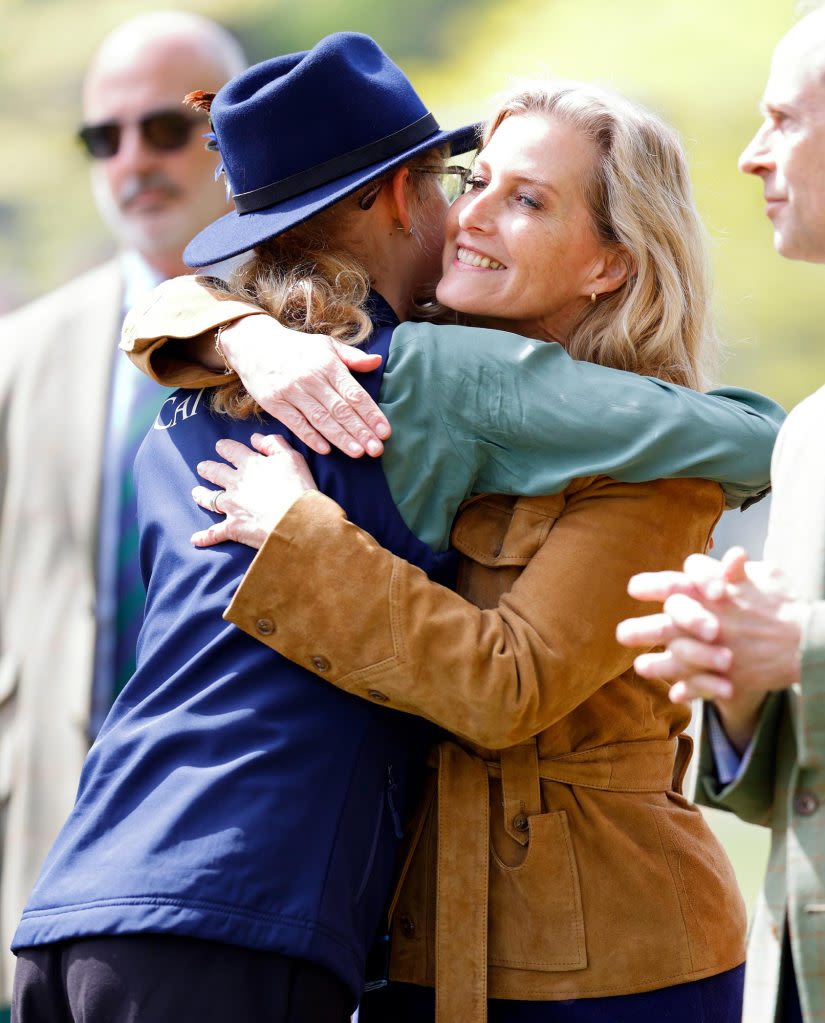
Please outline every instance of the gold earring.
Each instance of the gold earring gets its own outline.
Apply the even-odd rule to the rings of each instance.
[[[596,293],[592,291],[591,295],[591,299],[590,297],[591,304],[595,304],[597,299]]]

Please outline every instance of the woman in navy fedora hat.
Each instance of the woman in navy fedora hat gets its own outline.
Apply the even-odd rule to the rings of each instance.
[[[187,544],[191,534],[233,509],[216,492],[198,494],[211,518],[187,500],[202,459],[220,437],[237,452],[268,420],[232,378],[214,392],[179,392],[166,403],[137,460],[143,562],[149,584],[136,670],[88,756],[75,808],[45,865],[14,940],[20,956],[14,1008],[19,1019],[344,1020],[362,993],[366,951],[378,930],[427,749],[440,734],[423,706],[402,706],[421,716],[398,713],[385,705],[396,700],[368,679],[393,658],[361,674],[366,687],[353,693],[329,685],[343,681],[325,645],[309,646],[293,663],[260,641],[275,645],[282,630],[290,635],[289,608],[279,604],[257,611],[250,637],[222,620],[221,614],[252,560],[248,546],[233,544],[206,553]],[[344,507],[360,538],[375,537],[389,556],[439,584],[453,584],[454,558],[444,549],[455,504],[481,481],[497,490],[567,491],[570,467],[548,466],[546,441],[557,417],[548,412],[545,387],[559,371],[573,389],[582,372],[558,347],[488,331],[401,326],[417,288],[437,271],[446,201],[435,179],[443,172],[443,149],[471,145],[472,131],[441,132],[397,68],[365,36],[332,36],[309,53],[277,59],[248,71],[219,92],[211,106],[218,148],[239,209],[196,238],[187,253],[199,265],[256,246],[256,255],[219,300],[226,314],[241,310],[234,298],[251,298],[291,324],[361,342],[383,366],[366,377],[371,394],[384,396],[393,373],[397,405],[447,417],[452,406],[462,413],[476,400],[480,436],[466,436],[450,469],[450,487],[438,489],[439,465],[432,465],[432,481],[407,478],[376,461],[354,463],[335,453],[326,459],[303,449],[319,485]],[[636,385],[682,409],[680,423],[715,414],[713,400],[588,366],[600,396],[615,386],[629,412],[644,405]],[[565,279],[568,296],[586,282],[597,306],[624,286],[629,265],[596,238],[591,260]],[[683,524],[688,510],[698,513],[688,534],[707,532],[706,521],[721,500],[712,484],[675,483],[650,500]],[[655,461],[634,438],[601,445],[588,472],[649,473]],[[455,273],[494,274],[526,264],[515,241],[508,256],[451,241]],[[730,466],[735,446],[719,457],[718,438],[665,461],[668,470],[717,473],[723,478],[743,474]],[[367,567],[305,598],[324,600],[320,614],[333,633],[358,620],[358,612],[342,621],[332,607],[340,588],[360,589],[369,574],[374,545],[366,550]],[[521,416],[508,415],[508,395],[492,393],[519,365],[536,378],[535,393],[521,385]],[[535,302],[545,302],[528,275],[507,300],[522,328],[530,327]],[[764,450],[772,439],[769,416],[718,412],[739,423],[739,439],[757,422]],[[433,389],[425,401],[398,381],[399,357],[407,380],[417,361]],[[657,553],[681,558],[687,539],[664,520]],[[462,987],[446,1019],[472,1019]],[[539,210],[518,190],[505,203],[508,210]],[[528,511],[544,540],[556,516]],[[714,890],[721,916],[731,898],[724,877]],[[477,175],[471,195],[497,193],[499,187]],[[682,364],[685,383],[695,382],[693,356]],[[248,462],[248,479],[269,465],[265,459]],[[478,962],[474,940],[465,943],[471,969]],[[710,958],[704,976],[721,972],[720,963]],[[446,946],[458,950],[457,933],[443,935]],[[300,585],[290,584],[291,600],[300,605]],[[533,259],[545,258],[541,245],[530,244]],[[312,488],[305,466],[300,489]],[[455,278],[456,306],[465,302]],[[520,457],[517,436],[528,435]]]

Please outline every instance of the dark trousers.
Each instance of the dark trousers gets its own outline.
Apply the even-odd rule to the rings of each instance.
[[[18,954],[12,1005],[12,1023],[228,1023],[347,1023],[352,1006],[351,994],[337,978],[321,966],[272,953],[183,937],[150,934],[84,939],[25,949]]]
[[[488,1023],[741,1023],[744,970],[742,966],[731,971],[706,979],[639,994],[567,1001],[540,1002],[488,1000]],[[366,995],[360,1008],[359,1023],[431,1023],[434,1019],[434,994],[432,989],[406,984],[392,983],[385,988]]]
[[[781,1014],[780,1018],[783,1023],[802,1023],[802,1017],[801,1008],[795,974],[792,969],[789,975],[785,980],[783,987],[781,999]]]
[[[801,1009],[794,965],[790,945],[790,939],[786,928],[784,937],[782,956],[780,995],[779,999],[780,1009],[779,1019],[781,1023],[802,1023]]]

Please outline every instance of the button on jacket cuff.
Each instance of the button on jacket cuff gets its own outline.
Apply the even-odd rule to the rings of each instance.
[[[304,586],[307,567],[303,557],[288,556],[294,544],[303,552],[311,551],[317,565],[328,565],[338,579],[346,578],[359,587],[382,583],[387,573],[373,568],[377,561],[391,561],[392,556],[346,519],[341,507],[318,491],[307,491],[293,504],[259,550],[223,617],[257,639],[316,674],[362,696],[369,696],[371,672],[396,663],[396,642],[388,592],[370,604],[368,621],[359,620],[357,631],[351,630],[347,611],[337,607],[334,591],[318,593],[310,616],[295,615],[294,594]],[[260,628],[262,620],[274,624],[270,633]],[[350,643],[342,643],[342,638],[352,633]]]

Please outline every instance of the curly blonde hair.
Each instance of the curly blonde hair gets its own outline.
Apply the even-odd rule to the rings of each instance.
[[[501,99],[487,124],[483,138],[485,145],[506,117],[539,113],[569,124],[592,141],[597,154],[593,176],[583,182],[583,194],[599,239],[627,254],[627,280],[620,288],[585,308],[564,345],[574,358],[660,378],[697,389],[705,386],[708,363],[715,358],[716,340],[711,318],[705,233],[694,203],[685,154],[676,133],[655,115],[629,100],[588,83],[549,81],[524,84]]]
[[[372,324],[366,308],[370,290],[370,276],[365,266],[347,243],[347,232],[353,218],[363,214],[358,201],[379,182],[373,183],[279,236],[268,240],[255,249],[253,257],[239,268],[228,282],[228,294],[259,306],[288,328],[305,333],[322,333],[348,344],[359,345],[371,335]],[[234,379],[214,389],[211,398],[212,409],[238,419],[260,414],[260,408],[238,379]],[[407,180],[410,214],[420,219],[432,190],[439,187],[434,175],[411,173]],[[436,148],[419,156],[408,166],[438,169],[444,165],[444,148]]]

